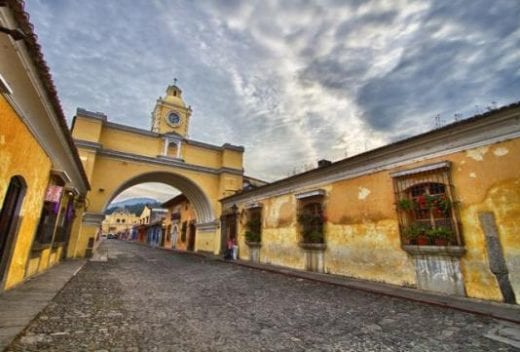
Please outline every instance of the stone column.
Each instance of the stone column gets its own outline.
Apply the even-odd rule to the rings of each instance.
[[[505,261],[494,214],[491,212],[483,212],[479,214],[479,220],[485,235],[490,270],[495,276],[497,280],[504,299],[504,302],[514,304],[516,303],[515,295],[509,279],[509,273]]]

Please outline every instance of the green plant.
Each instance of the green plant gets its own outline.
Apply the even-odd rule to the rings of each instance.
[[[261,241],[261,238],[259,233],[257,233],[247,230],[244,235],[245,235],[246,241],[250,242],[254,242],[257,243]]]
[[[436,208],[443,212],[443,213],[447,213],[451,207],[452,205],[450,199],[443,194],[441,195],[425,195],[425,203],[427,208],[432,209]]]
[[[322,216],[318,214],[313,214],[305,212],[298,215],[298,223],[300,224],[302,231],[302,238],[304,243],[324,243],[323,226],[324,220]]]
[[[398,207],[402,210],[407,211],[413,210],[415,208],[415,204],[412,199],[404,198],[402,199],[400,199],[398,203]]]
[[[248,242],[261,242],[261,218],[258,216],[254,216],[249,219],[245,225],[246,229],[245,233],[244,234]]]
[[[449,198],[448,198],[444,196],[440,198],[437,204],[438,208],[444,212],[446,215],[452,206],[452,203]]]
[[[424,235],[427,233],[428,229],[425,225],[417,223],[413,223],[404,229],[403,233],[404,237],[410,240],[413,240],[422,235]]]
[[[452,238],[453,234],[452,230],[448,228],[443,226],[438,226],[440,227],[433,228],[428,230],[427,233],[428,237],[434,240],[435,239],[444,239],[449,240]]]

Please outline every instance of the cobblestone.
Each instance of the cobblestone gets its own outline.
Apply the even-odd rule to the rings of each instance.
[[[52,302],[9,347],[6,351],[513,351],[514,347],[488,338],[483,335],[500,326],[500,322],[489,318],[390,297],[307,281],[218,262],[195,256],[177,254],[114,240],[104,241],[102,250],[108,250],[108,262],[90,262],[69,283]]]

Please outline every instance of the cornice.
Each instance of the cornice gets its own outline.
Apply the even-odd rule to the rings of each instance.
[[[224,168],[216,169],[192,164],[188,164],[179,159],[156,158],[128,153],[112,150],[100,148],[95,151],[98,155],[124,160],[143,163],[151,164],[168,166],[193,171],[217,175],[224,173],[229,173],[239,175],[243,175],[243,170]]]
[[[85,117],[87,117],[105,122],[107,121],[107,117],[104,113],[98,112],[93,112],[83,108],[77,108],[76,111],[76,116]]]
[[[296,192],[300,192],[312,187],[317,188],[338,181],[352,178],[376,172],[397,168],[417,162],[447,155],[520,137],[520,107],[517,103],[510,106],[485,115],[472,118],[417,136],[339,161],[328,166],[315,169],[259,187],[255,189],[227,197],[220,200],[224,206],[253,200],[257,201],[270,197]]]
[[[241,152],[244,152],[244,147],[242,146],[237,146],[227,143],[221,146],[214,145],[203,142],[198,141],[194,140],[186,139],[184,140],[186,144],[214,150],[218,151],[229,150],[233,150]]]
[[[77,147],[94,150],[97,150],[95,151],[102,149],[102,144],[94,142],[83,140],[78,139],[74,139],[74,142],[76,146]]]
[[[107,127],[119,130],[138,134],[153,137],[157,137],[161,136],[161,134],[147,130],[137,128],[112,122],[105,121],[103,124]]]

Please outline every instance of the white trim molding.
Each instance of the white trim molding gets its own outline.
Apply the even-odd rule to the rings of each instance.
[[[322,189],[318,189],[314,190],[308,191],[301,193],[295,194],[296,199],[300,200],[303,199],[314,197],[323,197],[326,195],[326,191]]]

